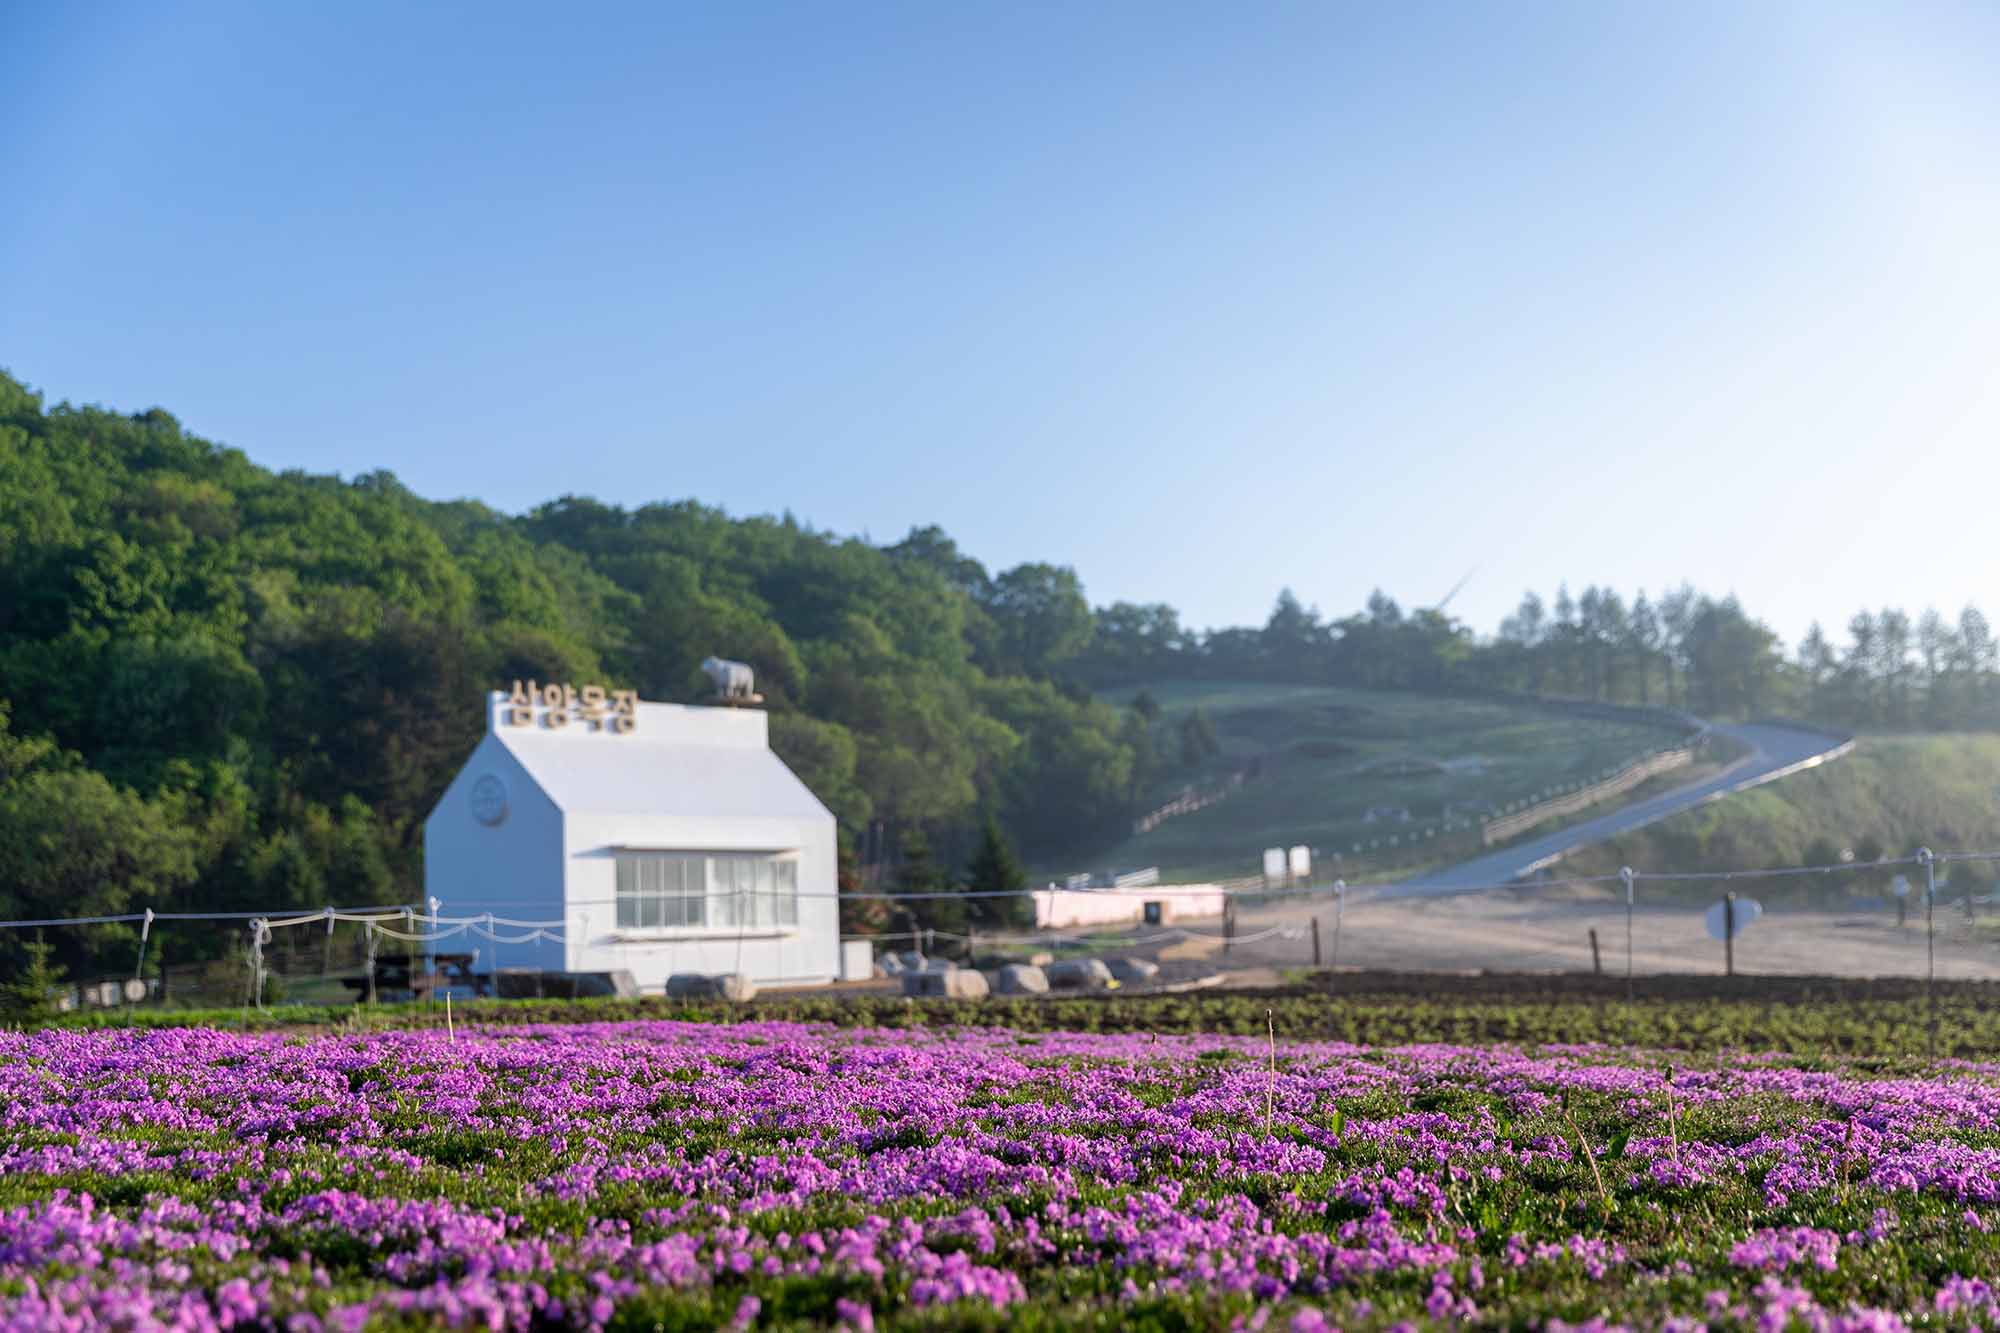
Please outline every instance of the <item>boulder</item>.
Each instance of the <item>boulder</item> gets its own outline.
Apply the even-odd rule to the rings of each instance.
[[[1093,958],[1055,962],[1046,969],[1047,980],[1052,990],[1098,990],[1112,988],[1116,983],[1114,976],[1103,961]]]
[[[1149,960],[1133,958],[1115,958],[1108,961],[1108,969],[1113,977],[1123,985],[1138,985],[1147,984],[1157,979],[1160,972],[1160,965]]]
[[[877,974],[883,976],[897,976],[903,974],[906,970],[896,954],[885,954],[878,959],[876,965]]]
[[[1028,959],[1028,963],[1036,967],[1045,968],[1054,962],[1054,955],[1046,951],[1032,953]]]
[[[1008,964],[999,968],[992,987],[998,994],[1007,995],[1043,994],[1049,990],[1049,982],[1041,966],[1021,964]]]
[[[953,969],[946,971],[929,971],[905,973],[902,979],[904,996],[958,999],[984,999],[989,993],[988,981],[981,973],[967,969]]]
[[[710,974],[673,974],[667,979],[665,990],[668,997],[682,999],[716,999],[732,1001],[746,1001],[755,997],[756,989],[750,978],[740,973]]]
[[[908,972],[919,972],[924,970],[926,962],[925,955],[919,950],[908,950],[896,955],[903,971]]]

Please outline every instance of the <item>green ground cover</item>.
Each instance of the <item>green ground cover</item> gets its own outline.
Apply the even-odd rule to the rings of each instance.
[[[1698,977],[1639,978],[1629,1001],[1620,980],[1580,976],[1449,976],[1323,973],[1273,991],[942,1001],[886,995],[767,995],[745,1005],[691,1004],[658,999],[477,1001],[454,1010],[458,1023],[561,1023],[657,1020],[806,1022],[896,1030],[999,1026],[1019,1031],[1255,1035],[1270,1030],[1287,1039],[1383,1044],[1503,1042],[1532,1045],[1618,1043],[1698,1053],[1751,1050],[1898,1062],[1922,1057],[1931,1041],[1932,1001],[1920,982]],[[446,1025],[441,1007],[406,1004],[191,1011],[102,1011],[63,1020],[72,1029],[222,1026],[255,1030],[433,1031]],[[2000,1059],[2000,982],[1940,982],[1935,991],[1936,1051],[1945,1056]]]
[[[1304,844],[1364,859],[1394,836],[1401,846],[1443,823],[1449,806],[1527,801],[1562,785],[1588,781],[1651,749],[1674,742],[1677,734],[1661,727],[1578,717],[1535,706],[1439,695],[1246,682],[1167,682],[1104,692],[1100,697],[1123,708],[1143,689],[1162,707],[1155,742],[1170,757],[1178,755],[1180,725],[1198,709],[1212,724],[1220,752],[1191,767],[1169,764],[1148,805],[1164,804],[1186,786],[1206,789],[1254,767],[1254,774],[1224,800],[1133,837],[1098,859],[1105,866],[1159,865],[1169,878],[1186,880],[1255,874],[1262,847]],[[1399,772],[1389,767],[1401,759],[1447,764],[1447,772]],[[1407,809],[1411,822],[1365,820],[1374,806]]]
[[[1579,1044],[1400,1043],[1378,1046],[1255,1035],[804,1024],[737,1015],[739,1022],[601,1022],[362,1032],[228,1032],[199,1028],[0,1035],[0,1328],[385,1329],[1122,1329],[1671,1328],[1876,1330],[1991,1327],[2000,1300],[2000,1063],[1914,1064]]]

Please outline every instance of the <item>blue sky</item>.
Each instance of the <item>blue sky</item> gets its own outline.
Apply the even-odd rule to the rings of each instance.
[[[2000,8],[1924,4],[1154,5],[473,6],[51,3],[1,6],[0,364],[55,399],[170,411],[267,465],[346,473],[388,467],[418,492],[518,509],[572,491],[626,504],[683,496],[888,540],[935,521],[994,569],[1030,558],[1074,564],[1094,600],[1169,600],[1197,625],[1261,621],[1281,585],[1338,614],[1378,587],[1425,605],[1474,570],[1452,609],[1488,631],[1529,586],[1732,589],[1787,636],[1865,605],[2000,604]]]

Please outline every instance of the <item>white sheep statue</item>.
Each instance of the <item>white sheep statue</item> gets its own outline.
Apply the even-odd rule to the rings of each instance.
[[[754,699],[754,674],[751,667],[744,663],[710,656],[702,661],[701,668],[714,684],[717,696],[725,700],[748,701]]]

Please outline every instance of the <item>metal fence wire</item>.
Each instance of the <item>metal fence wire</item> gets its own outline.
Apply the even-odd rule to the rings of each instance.
[[[1223,917],[1153,926],[1140,924],[1140,904],[1163,893],[1152,886],[1085,891],[1134,900],[1131,923],[1061,930],[905,931],[872,935],[880,956],[904,950],[975,961],[1117,953],[1153,956],[1187,973],[1318,967],[1426,972],[1592,972],[1610,977],[1730,974],[2000,980],[2000,898],[1992,884],[2000,853],[1920,851],[1905,857],[1821,865],[1652,873],[1628,867],[1615,874],[1562,877],[1545,872],[1504,883],[1464,885],[1404,881],[1350,886],[1341,881],[1273,889],[1243,883],[1227,890]],[[70,978],[59,994],[69,1007],[263,1007],[433,995],[474,971],[495,945],[533,945],[549,975],[561,972],[570,926],[563,921],[441,914],[434,900],[427,910],[411,907],[326,908],[312,912],[129,913],[104,916],[0,921],[0,930],[60,931],[115,925],[137,928],[132,966],[114,973]],[[1029,896],[1024,892],[798,893],[798,897],[890,902]],[[209,936],[199,953],[213,956],[216,931],[229,942],[219,955],[186,961],[193,931]]]

